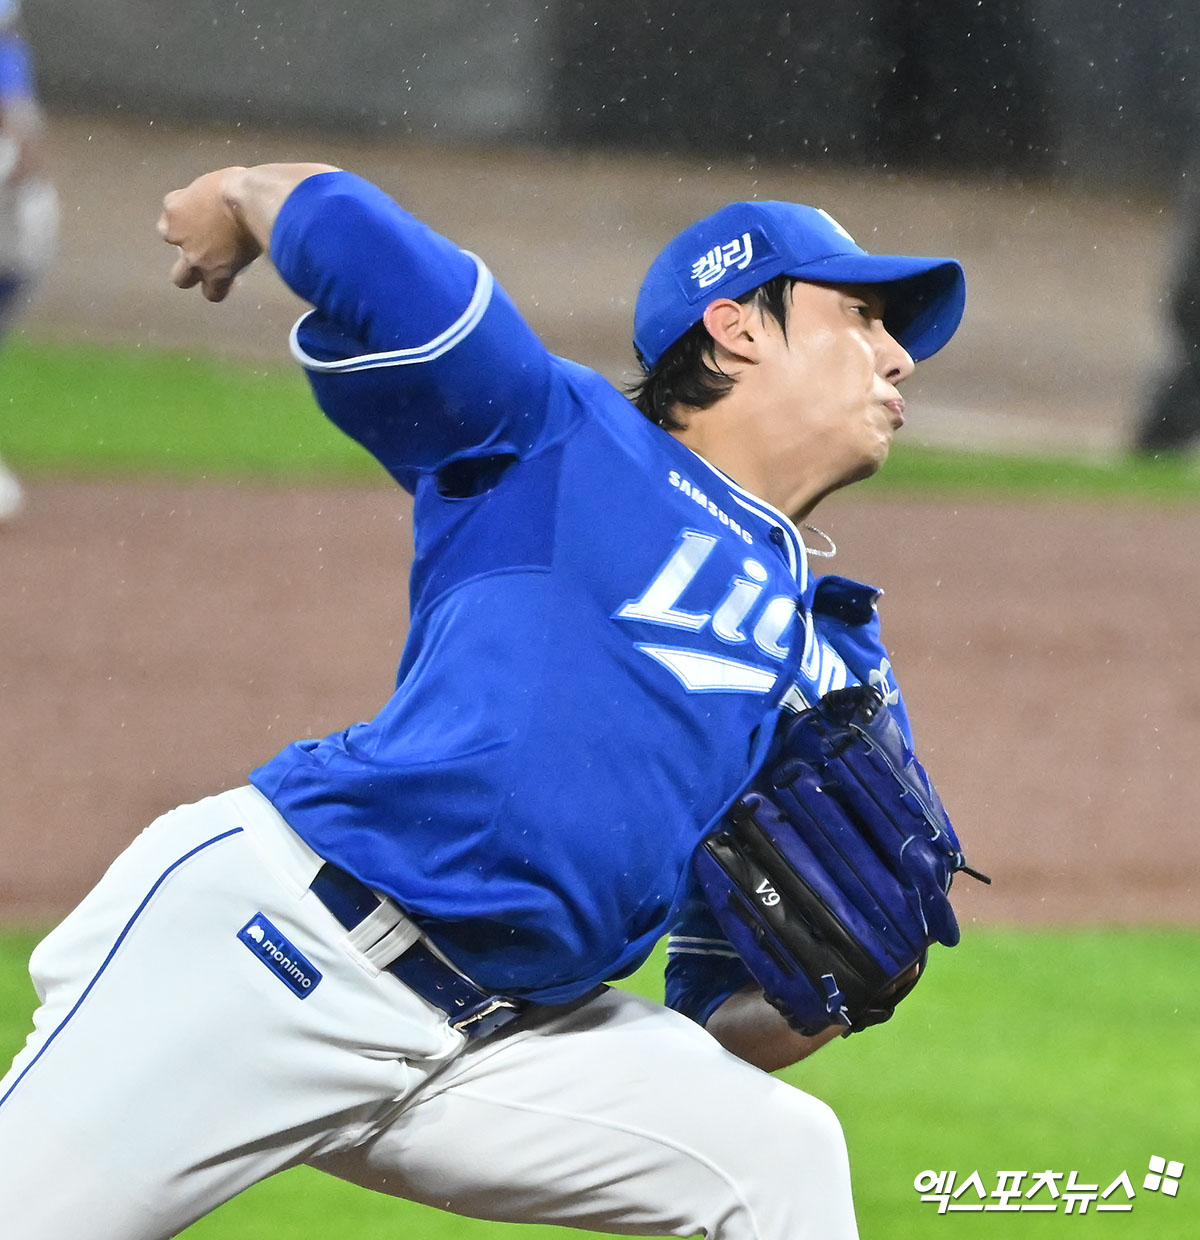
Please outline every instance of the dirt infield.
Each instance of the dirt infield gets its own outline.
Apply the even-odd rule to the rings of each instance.
[[[403,497],[389,488],[289,491],[249,486],[47,482],[37,487],[28,517],[0,535],[3,712],[0,716],[1,910],[8,921],[50,916],[78,898],[121,846],[159,811],[234,784],[293,736],[322,733],[373,713],[388,693],[404,630],[410,514]],[[835,562],[842,571],[889,584],[884,621],[928,761],[978,866],[997,879],[991,890],[962,883],[962,914],[984,920],[1196,923],[1200,836],[1193,826],[1198,778],[1193,746],[1200,709],[1186,669],[1197,639],[1199,515],[906,502],[847,498],[832,503],[823,523],[843,549]]]
[[[49,918],[74,903],[124,843],[161,810],[234,784],[291,738],[330,730],[372,713],[387,696],[404,633],[410,510],[393,488],[288,490],[250,485],[43,481],[33,485],[28,513],[0,534],[0,856],[0,918],[11,923]],[[1200,833],[1191,824],[1200,791],[1194,742],[1200,713],[1189,662],[1200,637],[1200,513],[887,500],[868,493],[838,497],[817,515],[842,549],[832,568],[885,585],[885,627],[928,763],[977,865],[997,879],[990,891],[962,883],[962,916],[988,922],[1199,922]],[[147,239],[131,240],[130,217],[151,228],[157,192],[218,160],[216,135],[138,149],[136,132],[98,125],[105,151],[93,150],[85,123],[58,126],[68,212],[63,255],[29,329],[71,335],[247,354],[289,318],[292,304],[257,275],[229,317],[179,294],[164,298],[162,256]],[[1115,392],[1107,345],[1123,336],[1140,367],[1154,359],[1149,278],[1143,269],[1123,325],[1109,304],[1093,325],[1092,361],[1064,348],[1065,364],[1038,338],[1049,312],[1040,300],[1003,341],[1011,435],[1034,418],[1046,442],[1112,440],[1116,405],[1135,390],[1132,366]],[[497,193],[502,207],[525,185],[524,246],[500,239],[501,223],[486,224],[523,302],[545,313],[571,300],[587,305],[587,288],[629,287],[650,243],[639,233],[604,271],[599,250],[585,250],[568,280],[531,273],[526,259],[564,259],[562,236],[539,221],[560,220],[556,169],[547,156],[516,156]],[[924,404],[953,429],[1002,422],[981,397],[1002,366],[969,338],[957,361],[912,397],[914,426]],[[680,206],[644,197],[650,169],[634,167],[630,187],[612,186],[614,164],[592,161],[579,168],[578,215],[613,222],[596,204],[638,191],[664,221]],[[1153,210],[1098,206],[1103,247],[1151,250],[1161,239]],[[585,342],[603,366],[611,318],[628,317],[628,305],[602,296],[587,321],[554,315],[561,349]],[[452,156],[459,194],[433,174],[446,160],[417,156],[419,198],[451,215],[459,206],[467,156]],[[1020,302],[1021,267],[983,287],[980,314],[992,325]],[[937,229],[896,184],[878,188],[905,234]],[[1002,267],[1004,246],[986,241],[996,215],[956,225],[956,238]],[[473,164],[474,190],[498,175],[496,155]],[[729,169],[704,184],[704,194],[726,197],[736,178]],[[283,152],[262,142],[234,149],[229,162]],[[1083,373],[1111,404],[1100,409],[1078,385]],[[1023,341],[1029,346],[1025,372],[1013,368]]]

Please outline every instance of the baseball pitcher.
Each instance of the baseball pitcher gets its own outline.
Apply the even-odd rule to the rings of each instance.
[[[645,373],[631,399],[591,370],[547,353],[480,258],[430,230],[370,183],[323,164],[215,170],[166,197],[159,233],[177,252],[172,280],[219,302],[260,253],[310,306],[290,339],[324,415],[369,450],[415,501],[411,620],[397,675],[371,719],[287,746],[235,788],[166,814],[142,833],[30,960],[41,1003],[29,1041],[0,1085],[0,1213],[8,1240],[148,1240],[172,1235],[252,1183],[301,1162],[375,1190],[472,1216],[648,1235],[845,1240],[856,1235],[846,1143],[829,1107],[763,1072],[882,1019],[912,986],[933,943],[956,938],[946,892],[963,855],[920,763],[878,630],[875,589],[813,572],[799,526],[823,496],[879,469],[905,416],[899,385],[955,332],[964,306],[963,272],[951,259],[869,255],[823,211],[783,202],[737,202],[681,232],[652,264],[637,301],[633,339]],[[613,989],[673,927],[669,1007]]]

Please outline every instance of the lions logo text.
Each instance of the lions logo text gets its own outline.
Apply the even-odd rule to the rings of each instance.
[[[689,692],[770,692],[779,673],[776,665],[788,657],[789,633],[799,614],[805,626],[801,675],[822,694],[847,683],[847,669],[841,658],[815,635],[811,616],[799,609],[794,594],[766,594],[770,573],[760,561],[748,556],[707,610],[686,610],[678,604],[695,582],[720,537],[688,528],[683,531],[671,554],[642,594],[621,606],[615,618],[638,621],[678,632],[713,635],[730,653],[694,647],[640,643],[638,649],[670,670]]]

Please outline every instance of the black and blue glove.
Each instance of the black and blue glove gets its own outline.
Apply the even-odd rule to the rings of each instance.
[[[856,686],[829,693],[814,706],[782,723],[771,758],[718,830],[703,841],[694,858],[697,875],[720,926],[770,1001],[798,1032],[812,1035],[840,1022],[848,1034],[887,1020],[917,982],[932,944],[957,945],[960,930],[948,897],[953,875],[961,869],[986,882],[990,880],[967,867],[957,838],[935,789],[880,695],[872,688]]]

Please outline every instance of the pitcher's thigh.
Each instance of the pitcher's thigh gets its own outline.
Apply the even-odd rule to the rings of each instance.
[[[308,925],[308,903],[278,882],[219,797],[162,817],[124,852],[84,901],[35,951],[30,970],[42,1000],[32,1036],[0,1083],[0,1236],[10,1240],[151,1240],[176,1232],[251,1183],[305,1158],[322,1141],[375,1120],[410,1085],[402,1039],[409,1017],[330,937]],[[310,993],[297,991],[248,944],[240,931],[251,922],[282,929],[320,979]]]
[[[445,1077],[368,1146],[317,1166],[354,1182],[462,1214],[505,1221],[552,1223],[623,1234],[689,1236],[700,1233],[723,1240],[848,1240],[856,1236],[845,1142],[837,1119],[826,1105],[729,1055],[692,1022],[657,1005],[614,990],[573,1012],[467,1051]]]

